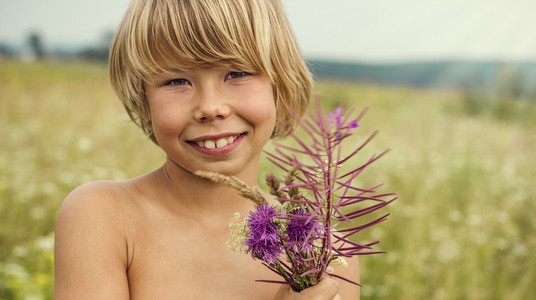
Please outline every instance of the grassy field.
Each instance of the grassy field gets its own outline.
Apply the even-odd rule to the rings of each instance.
[[[362,157],[391,148],[391,152],[369,168],[361,178],[363,186],[386,182],[385,191],[397,191],[401,198],[386,208],[391,215],[389,220],[363,233],[359,240],[380,239],[377,249],[388,250],[388,254],[361,256],[362,299],[536,299],[536,288],[533,283],[536,275],[536,188],[533,177],[536,172],[536,132],[534,103],[523,109],[523,118],[500,119],[490,114],[470,115],[466,113],[463,95],[453,91],[436,91],[319,81],[315,89],[327,106],[334,107],[341,101],[357,108],[371,107],[355,136],[356,144],[377,128],[381,132],[366,149]],[[52,299],[53,275],[53,232],[56,213],[65,195],[79,184],[98,179],[123,179],[135,176],[160,166],[165,157],[128,119],[108,82],[106,66],[75,63],[25,64],[0,60],[0,299]],[[264,163],[261,172],[271,168]]]

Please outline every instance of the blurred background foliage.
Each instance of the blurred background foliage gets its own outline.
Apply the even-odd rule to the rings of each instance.
[[[400,199],[382,211],[391,213],[390,220],[360,234],[356,240],[381,240],[376,249],[390,251],[386,254],[361,257],[362,299],[536,299],[533,281],[536,276],[536,209],[534,177],[536,169],[536,99],[527,76],[503,65],[489,81],[469,81],[456,87],[421,86],[406,84],[383,84],[320,75],[314,91],[330,110],[340,103],[358,108],[371,107],[349,144],[362,142],[377,128],[381,132],[362,153],[363,160],[388,148],[393,151],[369,167],[359,180],[364,187],[386,182],[382,190],[399,192]],[[78,185],[97,179],[123,180],[159,167],[164,162],[164,155],[132,124],[110,88],[106,64],[75,60],[22,62],[11,57],[0,62],[0,299],[52,299],[54,227],[57,212],[65,196]],[[265,161],[261,167],[261,175],[272,169]]]

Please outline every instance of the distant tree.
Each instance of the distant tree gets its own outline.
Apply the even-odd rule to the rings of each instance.
[[[504,64],[500,65],[494,80],[495,92],[495,96],[506,99],[513,99],[517,100],[522,99],[526,99],[531,93],[531,86],[526,74],[522,70],[520,65],[510,64]]]
[[[0,43],[0,59],[4,57],[9,57],[13,56],[15,51],[12,49],[6,44]]]
[[[107,48],[111,47],[115,34],[116,33],[112,30],[108,30],[108,31],[103,32],[100,39],[100,46],[104,48]]]
[[[42,59],[44,56],[44,49],[42,39],[40,34],[36,32],[31,32],[28,38],[28,43],[30,48],[36,59]]]

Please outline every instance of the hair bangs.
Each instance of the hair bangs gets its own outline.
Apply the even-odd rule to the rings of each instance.
[[[227,66],[244,70],[260,72],[266,75],[270,74],[269,67],[265,62],[269,61],[269,53],[262,53],[257,44],[256,39],[259,35],[250,21],[250,11],[238,1],[225,1],[228,7],[223,7],[215,1],[167,1],[167,5],[159,5],[147,11],[145,26],[150,27],[145,30],[146,34],[138,37],[139,40],[134,43],[139,46],[130,49],[137,49],[138,53],[132,53],[139,63],[139,70],[143,78],[171,68],[182,69],[188,69],[195,67]],[[241,6],[240,11],[245,12],[245,15],[238,15],[237,8],[229,6]]]

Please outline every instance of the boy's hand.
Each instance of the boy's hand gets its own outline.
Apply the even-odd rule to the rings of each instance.
[[[273,300],[299,300],[303,299],[312,300],[341,300],[342,298],[338,295],[339,287],[339,283],[334,279],[327,277],[325,277],[316,285],[308,288],[300,292],[295,292],[287,285],[282,285]]]

